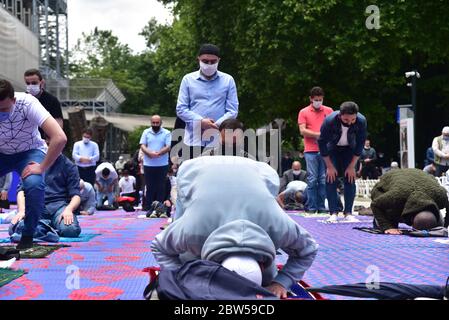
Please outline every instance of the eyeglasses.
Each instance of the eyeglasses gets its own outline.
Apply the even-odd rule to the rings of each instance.
[[[217,63],[218,61],[218,59],[209,60],[207,59],[204,59],[200,60],[200,61],[206,64],[212,64],[212,65]]]

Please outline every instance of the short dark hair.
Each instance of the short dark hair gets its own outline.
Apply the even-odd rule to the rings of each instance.
[[[313,87],[310,92],[310,97],[320,96],[324,96],[324,90],[320,87],[316,86],[318,87]]]
[[[233,130],[240,129],[245,132],[245,128],[242,122],[237,119],[228,119],[224,121],[223,121],[219,127],[219,131],[221,131],[227,129],[231,129]]]
[[[91,136],[93,135],[93,130],[90,128],[85,128],[82,133],[83,134],[87,134]]]
[[[14,89],[12,85],[9,81],[2,79],[0,79],[0,101],[2,101],[8,98],[11,99],[13,99],[15,95]]]
[[[344,102],[340,107],[340,114],[343,115],[347,114],[348,115],[353,115],[358,113],[359,112],[359,108],[357,104],[355,102],[349,101],[348,102]]]
[[[102,175],[105,176],[109,176],[110,172],[111,171],[107,168],[104,168],[102,171]]]
[[[200,56],[204,54],[210,54],[215,55],[218,57],[220,57],[220,51],[219,47],[213,44],[202,44],[199,50],[198,56]]]
[[[128,174],[129,176],[129,170],[125,169],[122,171],[122,175]]]
[[[37,69],[29,69],[25,71],[24,76],[25,77],[37,75],[38,76],[40,81],[44,80],[43,79],[41,72]]]
[[[295,200],[296,203],[300,203],[303,204],[305,199],[304,193],[300,191],[296,191],[294,196]]]

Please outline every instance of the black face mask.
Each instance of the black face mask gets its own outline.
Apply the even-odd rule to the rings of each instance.
[[[159,126],[152,126],[153,131],[157,133],[158,132],[159,132],[161,127]]]
[[[342,126],[346,127],[350,127],[352,125],[348,124],[347,124],[343,122],[341,122]]]

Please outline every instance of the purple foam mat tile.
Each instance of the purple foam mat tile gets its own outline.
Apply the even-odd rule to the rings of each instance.
[[[323,225],[306,218],[292,217],[300,225],[310,232],[320,246],[316,259],[310,269],[306,272],[304,280],[313,286],[321,286],[335,284],[347,284],[367,281],[374,272],[378,273],[379,281],[442,285],[449,274],[449,256],[445,247],[434,242],[432,238],[415,238],[407,236],[395,236],[375,235],[358,231],[347,225]],[[354,299],[338,296],[332,296],[331,299]]]
[[[142,292],[149,280],[143,269],[157,264],[151,252],[150,245],[155,236],[161,232],[160,227],[166,224],[166,219],[138,219],[121,212],[105,212],[79,219],[84,233],[104,233],[86,243],[73,243],[71,247],[58,250],[47,258],[40,261],[23,260],[14,265],[30,269],[30,273],[0,289],[0,299],[109,299],[138,300],[142,299]],[[397,281],[419,283],[419,280],[434,284],[440,283],[449,270],[449,264],[446,246],[436,243],[431,239],[414,238],[403,236],[395,238],[369,234],[352,229],[353,224],[326,225],[318,223],[314,219],[291,216],[295,221],[311,233],[321,247],[311,268],[306,272],[304,280],[312,286],[363,282],[368,278],[367,268],[374,266],[379,268],[381,281]],[[79,267],[80,277],[80,289],[66,289],[67,267]],[[275,260],[280,263],[286,263],[287,255],[278,255]],[[349,299],[335,296],[331,298]]]

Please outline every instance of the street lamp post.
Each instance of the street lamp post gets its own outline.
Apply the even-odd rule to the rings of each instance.
[[[407,83],[407,87],[411,87],[412,109],[413,113],[413,132],[414,138],[415,138],[416,138],[416,121],[417,116],[416,113],[417,111],[416,94],[417,78],[418,80],[421,76],[417,70],[413,70],[405,73],[405,77],[408,78],[406,79],[411,78],[411,82]],[[415,139],[414,139],[415,143],[416,145],[416,139]],[[416,154],[416,147],[415,149],[415,156]]]

